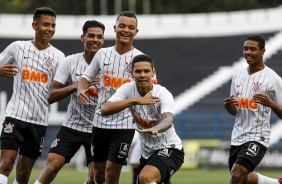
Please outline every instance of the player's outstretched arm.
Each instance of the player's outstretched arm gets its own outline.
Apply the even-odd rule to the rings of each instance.
[[[18,71],[15,69],[19,68],[15,65],[11,64],[7,64],[0,66],[0,76],[11,77],[15,77],[13,76],[17,75]]]
[[[76,83],[71,85],[67,85],[67,86],[57,81],[53,81],[51,89],[49,93],[48,100],[49,103],[51,104],[60,100],[77,91],[77,81]]]
[[[119,112],[133,105],[137,104],[137,98],[131,98],[133,99],[128,99],[119,101],[115,101],[115,102],[108,101],[104,104],[102,105],[101,110],[101,114],[102,116],[106,116],[114,114]]]
[[[77,95],[78,103],[81,105],[85,104],[89,98],[86,94],[87,89],[89,88],[90,84],[87,80],[86,78],[82,77],[81,77],[78,83],[77,90]]]
[[[153,135],[167,131],[172,125],[174,117],[172,113],[168,112],[166,112],[161,115],[161,117],[162,119],[160,123],[153,127],[148,129],[136,129],[137,131],[141,133],[141,132],[145,133],[143,132],[149,133]]]
[[[131,99],[127,99],[119,101],[112,102],[110,101],[106,102],[103,106],[102,104],[101,113],[104,117],[105,116],[111,115],[119,112],[131,106],[136,105],[146,105],[153,104],[161,100],[157,97],[156,97],[149,95],[145,95],[147,96],[133,98]]]

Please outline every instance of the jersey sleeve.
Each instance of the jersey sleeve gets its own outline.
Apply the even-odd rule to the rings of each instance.
[[[60,82],[61,84],[65,84],[69,78],[70,76],[70,60],[69,62],[67,58],[65,58],[59,65],[55,75],[54,80]]]
[[[282,80],[278,75],[274,81],[275,81],[275,82],[273,86],[274,89],[273,90],[271,94],[270,93],[270,98],[276,103],[281,106],[282,106],[282,94],[281,96],[282,92]]]
[[[158,97],[162,100],[160,101],[161,103],[161,114],[166,113],[164,112],[169,112],[173,114],[174,114],[175,107],[174,106],[174,99],[171,93],[165,88],[163,88],[161,95]]]
[[[111,101],[112,102],[124,100],[129,98],[129,95],[132,91],[132,87],[131,83],[126,83],[124,84],[120,87],[119,87],[115,93],[108,101]]]
[[[89,82],[92,82],[97,75],[99,74],[100,68],[99,63],[100,65],[101,51],[102,53],[101,48],[95,55],[91,62],[89,66],[84,73],[82,77],[87,78],[85,79]]]
[[[19,50],[17,48],[17,42],[13,42],[0,53],[0,65],[8,64],[9,63],[11,64],[16,61],[14,59],[15,57],[15,51]]]

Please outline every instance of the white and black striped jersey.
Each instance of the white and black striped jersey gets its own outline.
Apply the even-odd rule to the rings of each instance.
[[[38,50],[31,41],[16,41],[10,44],[0,55],[0,66],[9,63],[14,64],[18,66],[18,74],[14,78],[13,89],[13,93],[11,98],[7,106],[6,111],[6,116],[27,122],[35,124],[47,126],[49,104],[47,100],[49,90],[59,63],[65,58],[64,54],[60,51],[51,45],[47,48],[43,50]]]
[[[266,66],[263,70],[257,72],[251,75],[249,75],[247,68],[242,69],[234,73],[232,80],[231,89],[231,95],[234,95],[238,101],[237,113],[235,118],[235,122],[232,133],[231,141],[231,145],[241,145],[246,142],[252,141],[256,141],[268,147],[270,139],[270,122],[271,108],[255,103],[253,99],[253,95],[258,93],[263,94],[267,96],[273,101],[282,106],[282,81],[280,77],[271,69]]]
[[[75,92],[71,94],[70,104],[69,102],[67,113],[64,122],[62,126],[68,127],[78,131],[90,133],[92,132],[92,123],[95,111],[97,104],[97,97],[95,96],[89,99],[85,105],[79,105],[77,99],[77,93]],[[74,54],[66,57],[65,61],[61,63],[56,73],[54,80],[60,82],[61,84],[65,84],[69,81],[71,85],[78,82],[80,78],[89,65],[85,60],[82,53],[77,53],[79,54]],[[99,86],[94,86],[97,88]]]
[[[151,95],[160,98],[160,101],[152,105],[135,105],[128,108],[134,118],[136,125],[138,129],[145,129],[150,128],[156,125],[161,122],[161,114],[167,112],[174,113],[174,100],[172,95],[166,88],[161,86],[162,85],[157,85],[153,84],[153,89],[150,91]],[[173,126],[166,131],[156,135],[152,135],[148,133],[138,133],[141,139],[142,145],[142,157],[146,158],[146,159],[150,157],[155,151],[164,148],[175,148],[181,150],[183,146],[181,140],[176,133],[174,126]],[[115,101],[119,101],[132,98],[141,97],[137,90],[135,82],[134,81],[123,85],[117,90],[117,92],[108,100],[113,102]]]
[[[105,103],[116,91],[122,84],[126,83],[131,81],[132,60],[136,55],[143,54],[140,51],[134,48],[134,49],[125,53],[121,55],[117,53],[114,46],[106,48],[103,48],[98,51],[94,57],[90,65],[83,75],[89,82],[93,80],[95,76],[99,73],[100,79],[100,85],[98,97],[98,104],[96,110],[93,121],[93,126],[100,128],[111,129],[135,129],[135,125],[133,124],[133,120],[128,109],[116,114],[107,116],[101,116],[101,105]]]

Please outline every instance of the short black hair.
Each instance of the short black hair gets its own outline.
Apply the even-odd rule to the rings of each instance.
[[[93,27],[97,27],[102,29],[104,35],[105,28],[104,24],[95,20],[89,20],[85,22],[82,29],[83,33],[84,36],[87,32],[88,28]]]
[[[52,16],[56,18],[56,14],[55,10],[52,9],[48,7],[39,7],[41,8],[36,8],[34,12],[33,18],[33,22],[35,22],[40,19],[42,15],[47,15]]]
[[[124,11],[120,13],[117,18],[116,21],[118,21],[118,19],[122,16],[130,17],[131,18],[135,18],[136,20],[136,24],[138,21],[137,20],[137,16],[131,11]]]
[[[140,62],[145,62],[143,61],[148,62],[149,62],[152,68],[153,71],[154,66],[154,62],[152,58],[149,56],[144,54],[140,54],[140,55],[135,56],[132,61],[132,71],[133,71],[135,64],[135,63]]]
[[[258,42],[258,45],[261,50],[265,48],[265,40],[263,36],[259,35],[251,35],[247,37],[246,40],[250,40]]]

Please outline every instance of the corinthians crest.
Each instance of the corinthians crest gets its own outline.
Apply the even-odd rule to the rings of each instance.
[[[156,110],[155,111],[155,107],[153,103],[152,105],[146,105],[147,111],[150,116],[154,115]]]
[[[55,59],[49,56],[47,57],[45,57],[44,60],[44,64],[43,64],[45,68],[51,69],[53,66],[54,60]]]
[[[258,94],[256,93],[260,93],[262,86],[263,85],[259,82],[254,82],[252,85],[251,89],[253,93]]]
[[[132,61],[128,61],[130,62],[125,62],[125,71],[130,74],[131,74],[132,70]]]
[[[12,133],[13,131],[14,124],[8,123],[7,125],[6,123],[4,130],[2,130],[6,133]]]

